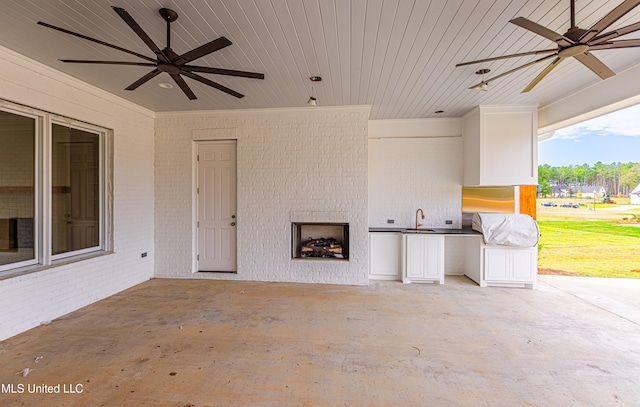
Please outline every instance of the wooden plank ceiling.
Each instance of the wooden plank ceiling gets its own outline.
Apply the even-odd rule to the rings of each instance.
[[[487,92],[467,90],[482,79],[473,72],[481,68],[491,68],[491,75],[498,74],[537,58],[530,56],[456,68],[455,64],[459,62],[553,47],[553,43],[507,22],[520,15],[564,34],[570,25],[569,0],[166,0],[46,0],[3,1],[0,16],[0,45],[155,111],[176,111],[304,106],[312,90],[309,75],[321,75],[324,80],[314,86],[314,93],[321,106],[372,104],[371,119],[419,118],[434,117],[437,110],[445,110],[444,117],[460,116],[479,104],[537,103],[543,106],[599,81],[598,77],[572,58],[565,61],[528,94],[519,93],[545,66],[539,64],[494,81]],[[154,55],[112,9],[111,5],[125,8],[161,49],[166,45],[166,25],[157,12],[160,7],[172,8],[180,15],[172,26],[172,48],[180,54],[223,35],[231,40],[233,45],[194,61],[196,65],[265,73],[266,79],[261,80],[202,74],[247,96],[238,99],[186,78],[198,99],[190,102],[176,85],[173,89],[162,89],[156,84],[172,81],[167,74],[162,74],[132,92],[123,89],[149,71],[149,67],[64,64],[58,58],[137,61],[134,56],[37,25],[36,21],[42,21],[120,46],[148,56]],[[576,0],[577,24],[583,28],[591,26],[623,0]],[[618,74],[640,62],[639,48],[598,51],[593,53]],[[614,24],[613,28],[640,21],[640,6]],[[635,33],[623,38],[639,38]]]

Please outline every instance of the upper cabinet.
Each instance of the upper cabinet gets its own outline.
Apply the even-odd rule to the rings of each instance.
[[[464,185],[470,186],[537,185],[537,106],[480,106],[463,116],[464,172]]]

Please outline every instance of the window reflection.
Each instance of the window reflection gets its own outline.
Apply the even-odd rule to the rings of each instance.
[[[53,124],[52,129],[52,254],[59,254],[99,246],[100,224],[99,211],[100,207],[99,184],[99,135],[76,129]]]
[[[0,265],[22,262],[35,259],[34,240],[35,231],[34,226],[35,200],[35,119],[6,112],[0,110]]]

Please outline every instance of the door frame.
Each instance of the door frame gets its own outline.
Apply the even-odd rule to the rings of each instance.
[[[198,254],[198,229],[197,225],[198,219],[198,195],[197,191],[198,185],[198,145],[208,144],[227,143],[232,142],[236,144],[236,186],[237,184],[237,146],[238,142],[237,138],[230,138],[224,139],[217,139],[193,140],[192,145],[192,184],[191,188],[192,198],[192,218],[191,222],[192,226],[192,238],[191,269],[192,274],[199,273],[197,256]],[[200,273],[203,274],[211,275],[220,274],[229,275],[238,274],[237,265],[236,268],[236,272],[214,273],[206,272]],[[238,204],[236,198],[236,220],[240,216],[237,212]],[[236,227],[236,250],[239,233]]]

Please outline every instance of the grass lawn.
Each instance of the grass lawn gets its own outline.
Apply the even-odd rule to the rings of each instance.
[[[625,208],[594,211],[583,208],[542,207],[538,205],[538,222],[541,234],[539,256],[539,266],[541,274],[548,273],[572,274],[597,277],[640,278],[640,223],[620,223],[624,217],[631,218],[630,214],[639,212],[634,208]],[[546,201],[542,198],[539,202]]]

